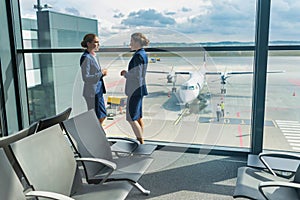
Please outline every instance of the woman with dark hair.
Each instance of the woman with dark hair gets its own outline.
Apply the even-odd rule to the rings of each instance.
[[[101,125],[102,125],[107,115],[103,94],[107,92],[104,84],[103,77],[107,75],[107,69],[102,69],[96,57],[96,53],[99,49],[99,39],[97,35],[91,33],[85,35],[82,42],[81,41],[81,46],[85,49],[80,59],[81,72],[84,83],[83,92],[83,96],[87,104],[88,110],[94,109]]]
[[[131,35],[130,49],[135,51],[129,63],[127,72],[126,70],[121,71],[121,76],[124,76],[126,79],[125,89],[125,93],[127,96],[126,115],[126,119],[130,124],[136,136],[138,141],[142,144],[144,143],[143,134],[144,127],[144,123],[142,119],[142,107],[143,97],[148,94],[146,86],[146,79],[145,79],[147,68],[148,62],[148,58],[146,53],[143,47],[148,45],[149,41],[144,34],[140,33],[135,33]]]

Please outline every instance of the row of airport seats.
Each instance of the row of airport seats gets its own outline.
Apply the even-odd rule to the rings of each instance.
[[[235,190],[233,196],[235,198],[243,198],[259,200],[300,200],[300,157],[298,154],[286,152],[263,152],[256,156],[252,155],[248,155],[248,161],[247,166],[238,168],[236,185]]]
[[[41,199],[78,199],[82,200],[87,199],[91,200],[96,199],[124,199],[134,186],[145,195],[149,195],[151,192],[143,188],[138,182],[139,179],[151,164],[153,160],[151,153],[135,155],[133,152],[125,152],[127,156],[118,157],[113,153],[112,148],[104,133],[93,110],[88,111],[69,119],[71,108],[55,116],[45,119],[33,124],[29,127],[9,136],[0,138],[0,181],[1,185],[0,190],[0,199],[13,200],[37,196]],[[155,150],[155,144],[152,148]]]

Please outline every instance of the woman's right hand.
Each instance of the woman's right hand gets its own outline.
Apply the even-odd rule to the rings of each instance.
[[[102,73],[104,77],[105,76],[107,75],[107,71],[109,70],[105,69],[102,69]]]

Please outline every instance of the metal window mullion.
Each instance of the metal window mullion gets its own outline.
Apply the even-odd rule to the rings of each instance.
[[[6,0],[6,6],[7,16],[8,26],[9,36],[11,55],[11,60],[14,83],[14,89],[16,104],[17,115],[18,127],[19,130],[23,128],[23,124],[21,104],[21,98],[19,92],[19,79],[18,75],[19,73],[17,68],[18,64],[17,61],[17,52],[16,47],[15,36],[13,14],[12,4],[11,0]]]
[[[254,67],[253,95],[252,108],[252,116],[251,131],[252,135],[251,142],[251,154],[258,154],[262,152],[263,146],[264,119],[265,109],[266,83],[266,78],[268,55],[269,29],[270,13],[270,8],[271,0],[257,0],[257,5],[256,28],[255,46]]]

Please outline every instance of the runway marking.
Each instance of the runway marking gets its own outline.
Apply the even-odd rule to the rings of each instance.
[[[208,123],[225,124],[243,125],[251,125],[251,120],[249,119],[234,118],[230,118],[224,117],[226,118],[221,118],[220,121],[217,121],[216,118],[210,117],[200,117],[199,120],[200,123]],[[275,125],[272,120],[267,120],[264,122],[264,126],[270,126],[274,127]]]
[[[120,117],[116,119],[111,123],[103,127],[104,129],[108,129],[109,128],[118,122],[124,119],[125,117],[126,116],[121,116],[123,117]]]
[[[294,123],[298,123],[298,121],[290,121],[280,120],[276,120],[276,123],[279,124],[279,123],[283,124]]]
[[[300,139],[300,135],[298,136],[286,136],[286,139]]]
[[[288,140],[288,142],[292,143],[296,143],[300,142],[300,138],[299,140]]]
[[[295,146],[300,146],[300,143],[290,143],[290,145]]]
[[[287,141],[294,151],[295,150],[300,150],[300,125],[299,121],[289,121],[279,120],[275,120],[276,123],[279,128],[285,137]]]
[[[120,79],[120,80],[107,83],[106,84],[106,88],[110,88],[115,87],[117,86],[125,83],[125,79]]]
[[[178,118],[175,120],[174,125],[177,125],[180,121],[184,115],[189,109],[187,108],[185,108],[180,114]]]
[[[292,133],[290,134],[294,133],[298,133],[300,131],[298,130],[284,130],[281,132],[283,132],[287,134]]]
[[[243,143],[242,130],[241,125],[238,125],[238,131],[239,135],[240,147],[243,147]]]
[[[284,132],[286,131],[282,131],[285,136],[299,136],[300,138],[299,131],[298,132],[288,133]]]

